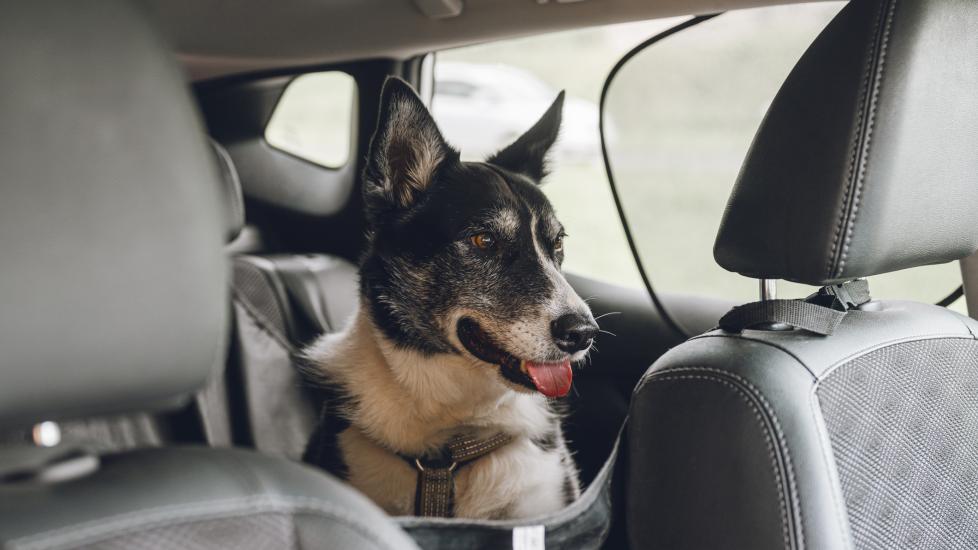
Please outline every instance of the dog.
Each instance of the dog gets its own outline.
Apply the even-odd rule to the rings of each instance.
[[[321,420],[303,458],[348,481],[392,515],[429,515],[486,519],[526,518],[556,512],[580,496],[578,474],[561,429],[561,401],[572,385],[572,365],[585,358],[599,329],[589,308],[562,276],[564,230],[539,186],[546,173],[546,156],[558,136],[564,95],[562,91],[540,120],[516,141],[484,162],[465,162],[445,140],[425,105],[406,82],[392,77],[384,83],[377,129],[370,144],[362,181],[367,224],[367,245],[359,266],[360,307],[344,331],[320,337],[303,351],[308,375],[329,394]],[[453,454],[451,445],[463,440],[477,456]],[[427,502],[434,510],[418,511]]]

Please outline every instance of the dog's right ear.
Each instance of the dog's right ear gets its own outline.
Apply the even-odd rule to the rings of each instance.
[[[547,155],[557,139],[561,123],[565,92],[561,91],[552,104],[540,119],[525,133],[514,142],[489,158],[486,162],[528,176],[538,184],[547,174]]]
[[[407,208],[416,203],[419,197],[431,184],[439,168],[446,162],[457,160],[458,154],[443,138],[429,111],[408,83],[396,77],[388,77],[382,89],[378,126],[371,140],[363,180],[365,200],[368,208],[375,211]]]

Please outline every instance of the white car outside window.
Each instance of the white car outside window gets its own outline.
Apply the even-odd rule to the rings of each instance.
[[[438,61],[434,66],[435,82],[432,105],[435,117],[447,140],[461,150],[463,158],[467,160],[481,160],[513,141],[540,117],[554,100],[558,92],[530,73],[512,66],[472,63]],[[558,160],[574,160],[592,158],[600,154],[597,105],[590,101],[569,95],[565,100],[561,133],[554,152]]]

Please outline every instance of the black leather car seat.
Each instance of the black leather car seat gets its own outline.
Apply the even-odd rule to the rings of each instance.
[[[0,427],[14,429],[45,420],[171,408],[186,402],[223,363],[227,325],[227,274],[216,168],[180,72],[131,3],[120,1],[85,2],[19,2],[7,6],[0,21],[0,117],[4,121],[0,157],[0,251],[5,259],[0,280]],[[101,455],[86,448],[0,446],[0,546],[7,548],[415,548],[414,544],[371,502],[326,475],[293,462],[244,451],[201,448],[162,448]]]
[[[735,333],[716,329],[676,347],[653,364],[634,393],[627,437],[627,527],[632,548],[797,548],[819,549],[978,548],[978,322],[938,306],[880,299],[850,309],[829,336],[772,324],[753,325]],[[852,0],[817,38],[784,83],[755,138],[729,202],[715,245],[715,258],[724,268],[758,279],[786,279],[812,285],[836,285],[871,275],[962,258],[978,250],[978,5],[973,0]],[[774,304],[794,311],[805,307],[796,302]]]

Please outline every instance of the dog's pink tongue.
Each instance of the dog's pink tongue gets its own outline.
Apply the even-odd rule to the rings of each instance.
[[[524,365],[531,379],[539,392],[548,397],[563,397],[568,393],[571,386],[573,376],[569,359],[559,363],[542,363],[526,361]]]

